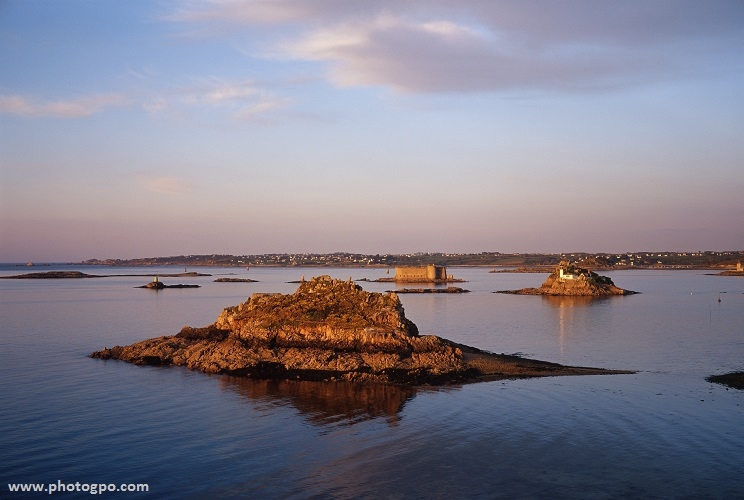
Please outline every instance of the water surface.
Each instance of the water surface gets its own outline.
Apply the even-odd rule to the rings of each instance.
[[[8,482],[149,483],[151,493],[130,495],[163,498],[245,497],[276,498],[621,498],[743,498],[744,488],[744,392],[705,382],[706,376],[744,368],[744,278],[709,276],[699,271],[628,271],[608,273],[619,286],[642,294],[590,301],[496,294],[492,291],[540,285],[546,274],[492,274],[481,268],[450,268],[472,293],[400,295],[407,314],[424,334],[434,334],[489,350],[567,364],[638,370],[634,375],[568,377],[490,382],[456,387],[420,389],[340,383],[254,381],[199,373],[180,368],[142,367],[87,358],[93,350],[178,332],[183,325],[204,326],[214,321],[222,308],[239,303],[255,292],[293,292],[297,286],[288,282],[324,273],[345,279],[386,277],[385,269],[208,269],[212,277],[160,278],[167,283],[196,283],[202,288],[155,291],[134,288],[150,278],[121,276],[79,280],[0,280],[0,393],[3,402],[0,423],[0,491],[7,493]],[[184,269],[137,269],[61,266],[93,274],[151,274],[180,272]],[[213,278],[230,276],[256,279],[259,283],[213,283]],[[395,284],[359,282],[368,291],[394,290]],[[2,276],[30,272],[25,268],[1,267]]]

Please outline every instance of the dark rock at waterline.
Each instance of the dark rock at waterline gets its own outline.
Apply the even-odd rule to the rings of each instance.
[[[715,375],[707,377],[706,381],[714,383],[718,383],[733,388],[744,390],[744,372],[733,372],[725,374],[719,375]]]

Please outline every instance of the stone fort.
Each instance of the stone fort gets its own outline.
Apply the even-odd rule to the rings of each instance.
[[[448,279],[447,274],[446,267],[430,264],[425,266],[411,267],[395,267],[395,281],[445,281]]]

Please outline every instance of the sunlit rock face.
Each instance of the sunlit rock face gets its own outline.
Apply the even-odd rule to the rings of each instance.
[[[399,297],[393,293],[380,294],[367,292],[352,282],[322,276],[302,283],[294,294],[255,294],[242,304],[224,309],[215,323],[203,328],[184,327],[177,335],[155,338],[123,347],[119,346],[93,353],[93,357],[119,359],[138,364],[181,365],[211,373],[225,373],[265,378],[294,378],[312,380],[335,379],[409,383],[450,382],[467,376],[461,350],[449,342],[434,336],[419,336],[417,326],[406,318]]]

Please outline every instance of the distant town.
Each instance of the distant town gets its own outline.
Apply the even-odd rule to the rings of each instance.
[[[551,254],[511,253],[491,252],[465,253],[364,254],[339,252],[326,254],[312,253],[285,253],[250,255],[188,255],[131,259],[92,259],[81,262],[86,265],[131,266],[172,266],[263,267],[376,267],[415,266],[429,264],[444,266],[476,266],[536,268],[556,265],[562,261],[567,261],[594,269],[615,269],[648,268],[683,269],[691,268],[704,269],[720,269],[735,268],[738,262],[744,261],[744,251],[699,251],[695,252],[648,252],[608,253],[584,253],[580,252]]]

